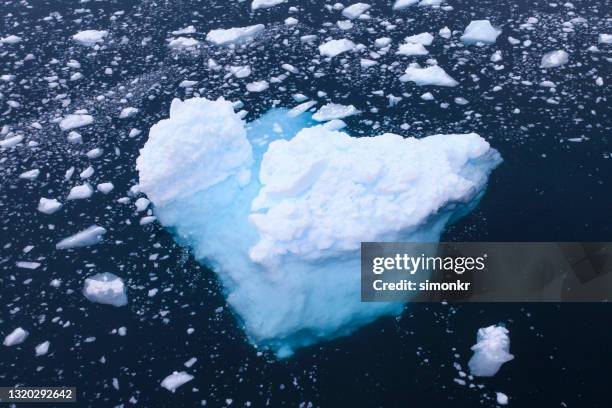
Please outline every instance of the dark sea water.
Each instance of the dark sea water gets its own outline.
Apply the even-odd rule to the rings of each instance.
[[[357,136],[390,132],[419,137],[440,133],[478,132],[500,152],[505,162],[492,174],[486,195],[476,209],[446,231],[443,241],[611,241],[612,229],[611,44],[597,44],[598,34],[612,32],[611,5],[604,1],[574,1],[572,6],[544,1],[448,1],[453,10],[416,7],[393,12],[390,1],[372,1],[371,20],[355,20],[352,30],[339,30],[340,11],[326,9],[324,1],[290,1],[271,9],[250,12],[249,2],[225,0],[195,1],[1,1],[0,38],[12,34],[22,37],[21,43],[0,46],[0,74],[16,75],[12,81],[0,81],[0,127],[25,138],[20,146],[0,151],[0,338],[21,326],[31,334],[19,347],[0,347],[0,386],[29,385],[77,386],[79,407],[304,406],[341,407],[494,407],[497,390],[508,395],[514,407],[610,407],[612,308],[606,304],[408,304],[401,318],[383,318],[352,335],[308,347],[283,361],[249,344],[225,300],[215,274],[198,263],[157,223],[141,226],[128,191],[138,180],[134,162],[152,124],[167,116],[171,99],[201,96],[243,101],[250,121],[274,106],[295,106],[290,95],[299,92],[329,103],[355,104],[364,113],[346,119],[350,133]],[[428,57],[399,57],[392,51],[380,56],[377,68],[361,69],[358,58],[370,58],[367,51],[339,56],[328,62],[319,57],[317,47],[326,37],[353,39],[374,51],[375,38],[392,37],[395,48],[405,36],[426,31],[436,34]],[[510,331],[512,359],[495,377],[455,382],[467,365],[478,328],[502,322]],[[128,287],[129,305],[118,309],[90,302],[81,293],[84,278],[106,270],[123,277]],[[461,84],[457,88],[420,87],[398,81],[408,63],[431,57]],[[452,40],[443,40],[437,33],[443,26],[459,31],[475,19],[487,19],[504,30],[495,45],[464,47],[455,32]],[[210,29],[242,26],[263,22],[267,31],[246,47],[233,50],[208,46],[204,39]],[[64,197],[90,162],[95,169],[91,185],[111,180],[115,188],[108,196],[97,192],[90,199],[65,202]],[[69,251],[56,251],[57,241],[94,223],[109,230],[100,245]],[[71,145],[53,120],[83,108],[96,117],[94,125],[78,129],[84,143]],[[174,52],[166,45],[172,31],[194,24],[201,46],[195,51]],[[162,379],[194,356],[198,361],[188,370],[195,378],[172,394],[159,386]],[[261,94],[246,93],[244,83],[283,75],[282,63],[289,63],[300,70]],[[111,33],[97,49],[78,46],[69,37],[84,29],[104,29]],[[571,56],[567,65],[546,71],[538,68],[543,52],[564,48]],[[209,58],[224,66],[250,65],[253,73],[245,80],[223,78],[227,72],[208,69]],[[35,210],[40,197],[58,197],[65,205],[56,213],[48,216]],[[48,355],[35,358],[34,346],[48,340],[51,344]],[[138,107],[137,115],[127,120],[117,119],[121,108]],[[42,172],[36,180],[19,179],[19,174],[36,167]],[[83,154],[96,146],[105,149],[102,157],[91,161]],[[404,97],[395,107],[373,91]],[[35,270],[15,267],[19,260],[41,263]],[[191,91],[177,86],[183,80],[199,81]],[[300,35],[318,34],[313,44],[300,43]],[[291,15],[300,21],[297,26],[286,27],[282,21]],[[429,90],[437,101],[426,102],[418,96]],[[493,64],[489,57],[499,49],[504,59]],[[539,20],[531,29],[522,26],[530,16]],[[69,182],[63,176],[72,165],[77,171]],[[65,66],[71,58],[80,62],[80,70]],[[539,85],[544,80],[555,83],[554,92]],[[143,130],[139,137],[128,137],[131,128]],[[120,205],[116,199],[129,196],[132,202]],[[454,103],[455,97],[467,98],[468,105]],[[83,78],[71,82],[73,72],[82,72]],[[62,281],[58,288],[49,284],[54,278]],[[522,42],[512,46],[508,35]]]

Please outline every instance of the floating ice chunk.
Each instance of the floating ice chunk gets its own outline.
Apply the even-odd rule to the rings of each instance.
[[[19,177],[19,178],[23,179],[32,180],[36,179],[40,174],[40,170],[38,169],[33,169],[28,171],[27,171],[20,174]]]
[[[287,0],[253,0],[251,4],[251,9],[254,10],[268,8],[284,3]]]
[[[125,286],[123,280],[117,276],[111,273],[106,272],[91,276],[85,280],[83,291],[84,296],[91,302],[110,305],[117,307],[125,306],[128,302]]]
[[[41,266],[41,264],[37,262],[19,261],[17,263],[16,261],[16,266],[20,268],[33,270],[36,269]]]
[[[84,183],[84,184],[73,187],[70,191],[66,199],[69,200],[87,199],[92,195],[94,191],[92,187],[88,183]]]
[[[97,244],[102,241],[102,236],[106,233],[106,229],[97,225],[93,225],[84,230],[77,233],[61,240],[60,242],[56,244],[56,249],[68,249],[73,248],[84,247]]]
[[[492,325],[488,327],[479,329],[477,335],[477,344],[471,347],[474,353],[468,364],[472,375],[479,376],[494,376],[505,362],[512,360],[515,357],[509,353],[510,341],[508,334],[509,332],[505,327]]]
[[[105,182],[97,185],[96,188],[99,191],[104,194],[107,194],[111,192],[114,188],[114,187],[113,183],[109,182]]]
[[[182,88],[191,88],[197,84],[199,82],[197,81],[188,80],[184,80],[180,82],[178,86]]]
[[[177,50],[183,50],[192,49],[198,46],[201,43],[196,39],[185,37],[178,37],[170,40],[168,44],[169,48]]]
[[[29,332],[20,327],[18,327],[5,337],[4,342],[3,340],[3,345],[8,347],[17,345],[23,343],[28,336]]]
[[[22,41],[22,38],[18,36],[14,35],[8,35],[8,36],[0,38],[0,44],[14,44],[18,43]]]
[[[194,26],[192,25],[191,25],[184,28],[178,30],[172,31],[173,36],[174,35],[193,34],[197,32]]]
[[[364,13],[371,7],[369,4],[361,3],[356,3],[352,5],[347,7],[342,11],[342,15],[347,18],[350,19],[355,19],[362,15]]]
[[[507,405],[509,400],[508,396],[505,394],[501,392],[496,392],[496,400],[497,404],[502,405]]]
[[[23,136],[21,135],[17,135],[5,139],[0,141],[0,148],[11,148],[16,146],[23,141]]]
[[[469,22],[469,25],[465,28],[464,33],[461,37],[462,41],[467,44],[481,43],[488,44],[492,44],[496,42],[497,37],[501,34],[501,30],[492,26],[489,20],[477,20]]]
[[[191,246],[198,260],[207,263],[219,276],[229,303],[239,318],[251,342],[271,348],[281,357],[289,355],[294,349],[326,339],[348,334],[381,316],[399,314],[404,309],[401,303],[360,303],[359,258],[360,242],[368,240],[437,241],[445,225],[471,210],[484,192],[488,176],[501,159],[485,140],[476,135],[441,135],[418,139],[389,135],[356,138],[320,125],[314,127],[309,113],[290,118],[286,109],[275,109],[248,125],[233,111],[231,103],[221,100],[214,102],[197,98],[172,105],[170,116],[153,127],[137,162],[141,189],[155,204],[154,212],[161,224],[173,230],[180,241]]]
[[[119,117],[120,119],[124,119],[129,118],[135,115],[139,112],[139,109],[138,109],[134,107],[124,107],[120,112]]]
[[[400,81],[405,82],[413,82],[419,86],[431,85],[453,87],[458,85],[458,82],[445,72],[442,68],[437,65],[424,68],[421,68],[417,65],[410,65],[406,70],[404,75],[400,76]]]
[[[246,88],[249,92],[253,92],[257,93],[258,92],[262,92],[269,88],[269,84],[267,81],[263,80],[261,81],[257,81],[246,84]]]
[[[217,29],[209,31],[206,37],[206,40],[216,45],[226,45],[246,42],[251,40],[256,36],[263,32],[265,28],[264,24],[259,24],[243,27],[238,27],[227,29]]]
[[[419,2],[419,6],[426,7],[426,6],[433,7],[439,6],[447,0],[422,0]]]
[[[542,68],[553,68],[561,66],[565,64],[569,61],[569,55],[566,51],[562,50],[558,50],[546,53],[542,58],[540,66]]]
[[[352,105],[344,105],[332,103],[328,103],[320,108],[313,116],[312,118],[317,121],[321,122],[336,119],[340,119],[345,118],[349,116],[355,115],[361,112]]]
[[[338,40],[331,40],[319,46],[319,51],[322,56],[333,57],[352,50],[355,48],[355,44],[351,41],[347,39],[340,39]]]
[[[46,342],[41,343],[35,347],[35,355],[38,356],[36,357],[45,355],[48,353],[50,345],[50,342],[48,341],[44,341]]]
[[[73,40],[82,45],[87,46],[93,46],[97,43],[103,41],[105,37],[109,34],[107,30],[84,30],[72,36]]]
[[[137,199],[135,203],[136,210],[137,212],[141,212],[146,210],[150,203],[150,202],[147,198],[141,197]]]
[[[64,117],[59,123],[61,130],[66,131],[77,128],[90,125],[94,122],[93,116],[86,114],[71,114]]]
[[[160,385],[173,393],[177,390],[176,389],[188,382],[193,380],[193,376],[184,371],[179,372],[175,371],[163,379]]]
[[[426,32],[415,35],[409,36],[404,39],[406,43],[420,44],[424,46],[428,46],[432,44],[434,37],[431,33]]]
[[[288,18],[284,20],[285,25],[290,26],[297,25],[299,21],[295,18],[291,17],[288,17]]]
[[[40,198],[39,203],[37,209],[40,212],[46,214],[52,214],[59,210],[62,206],[62,204],[56,199],[49,199],[42,197],[44,198]]]
[[[447,27],[446,26],[441,29],[440,29],[438,34],[443,38],[447,39],[451,38],[452,34],[451,30]]]
[[[384,38],[379,38],[375,40],[375,46],[379,48],[383,48],[391,44],[392,40],[391,38],[387,37],[382,37]]]
[[[309,101],[298,105],[291,109],[287,114],[288,116],[292,117],[296,117],[302,114],[317,104],[317,102],[315,101]]]
[[[406,8],[419,2],[419,0],[398,0],[394,3],[393,8],[395,10],[401,10]]]
[[[422,45],[417,43],[407,43],[405,44],[401,44],[396,54],[401,55],[407,56],[422,55],[426,55],[429,53],[426,48]]]
[[[602,33],[598,35],[598,42],[601,44],[612,44],[612,34],[608,34]]]

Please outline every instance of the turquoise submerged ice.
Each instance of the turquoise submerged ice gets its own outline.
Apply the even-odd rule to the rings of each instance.
[[[173,100],[169,118],[154,125],[137,161],[141,189],[153,201],[159,221],[174,232],[177,240],[192,248],[196,258],[214,270],[222,281],[227,298],[252,343],[271,348],[280,357],[289,355],[297,348],[349,333],[381,316],[400,314],[404,306],[399,303],[360,303],[360,241],[438,241],[444,226],[472,209],[483,193],[490,173],[501,161],[499,154],[477,134],[433,136],[417,139],[390,134],[358,138],[315,123],[308,112],[293,118],[286,109],[273,109],[256,121],[244,123],[228,101],[194,98],[185,101]]]

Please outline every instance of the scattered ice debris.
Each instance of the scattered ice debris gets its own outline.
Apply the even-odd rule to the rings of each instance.
[[[50,342],[48,341],[44,341],[46,342],[41,343],[35,347],[35,355],[38,356],[36,357],[45,355],[48,353],[50,345]]]
[[[466,214],[485,188],[489,174],[501,161],[499,154],[479,135],[440,135],[417,139],[390,134],[358,138],[321,126],[313,126],[309,115],[289,117],[286,109],[274,109],[246,126],[229,101],[195,98],[171,103],[170,117],[154,125],[137,161],[140,188],[155,205],[155,212],[162,224],[172,230],[191,246],[201,262],[213,262],[228,295],[227,300],[244,323],[247,336],[255,344],[269,347],[281,357],[287,357],[296,348],[351,332],[381,316],[399,314],[404,309],[401,303],[366,304],[359,302],[359,248],[362,240],[437,240],[448,220]],[[330,283],[339,289],[330,292]]]
[[[72,187],[66,199],[69,200],[73,200],[86,199],[92,196],[94,191],[90,184],[84,182],[84,184]]]
[[[394,11],[395,10],[401,10],[406,8],[419,2],[421,0],[396,0],[393,6]]]
[[[102,240],[102,236],[106,233],[106,229],[97,225],[93,225],[84,230],[77,233],[61,240],[60,242],[56,244],[56,250],[83,247],[97,244]]]
[[[72,129],[90,125],[94,122],[93,116],[86,114],[71,114],[64,117],[59,123],[60,128],[64,131],[67,131]]]
[[[509,399],[507,395],[501,392],[496,392],[496,400],[497,404],[502,405],[507,405],[509,401]]]
[[[85,46],[94,46],[95,44],[103,41],[105,37],[107,37],[109,33],[105,30],[84,30],[72,36],[73,39],[78,43]]]
[[[542,68],[555,68],[561,66],[565,64],[569,61],[569,55],[566,51],[562,50],[554,50],[556,51],[549,52],[543,55],[540,66]]]
[[[50,199],[46,198],[42,197],[44,198],[40,198],[39,203],[37,209],[40,212],[46,214],[52,214],[59,210],[62,206],[62,204],[56,199]]]
[[[367,11],[371,7],[369,4],[361,3],[356,3],[343,9],[342,14],[345,17],[351,20],[357,18]]]
[[[92,302],[97,303],[111,305],[117,307],[125,306],[128,302],[127,294],[123,280],[117,276],[111,273],[106,272],[91,276],[85,280],[83,291],[85,297]]]
[[[470,22],[468,26],[465,28],[464,33],[461,37],[462,41],[467,44],[474,44],[478,43],[487,44],[494,44],[501,33],[501,30],[492,26],[489,20],[476,20]]]
[[[269,8],[283,3],[287,1],[288,0],[253,0],[251,4],[251,9],[253,10]]]
[[[246,84],[246,89],[250,92],[256,92],[254,93],[262,92],[269,88],[269,84],[267,81],[263,80],[261,81],[257,81]]]
[[[163,379],[160,385],[173,393],[177,390],[176,389],[188,382],[193,380],[193,376],[184,371],[179,372],[175,371]]]
[[[361,113],[352,105],[344,105],[332,103],[328,103],[320,108],[313,116],[313,119],[319,122],[328,121],[335,119],[340,119],[345,118],[349,116],[355,115]]]
[[[405,82],[414,82],[416,85],[421,86],[431,85],[438,86],[454,87],[460,84],[444,71],[440,66],[436,65],[424,68],[422,68],[417,64],[411,64],[405,71],[405,73],[400,77],[400,81]]]
[[[492,325],[488,327],[479,329],[477,335],[477,343],[471,349],[474,353],[468,364],[472,375],[489,377],[495,375],[503,364],[513,359],[513,355],[509,353],[510,341],[508,334],[509,332],[505,327]]]
[[[352,50],[355,48],[355,44],[351,40],[345,39],[340,39],[338,40],[331,40],[319,46],[319,51],[322,56],[330,57],[334,57],[341,54]]]
[[[8,347],[18,345],[24,342],[29,335],[28,331],[27,331],[20,327],[18,327],[5,337],[4,342],[3,340],[3,345]]]
[[[206,37],[206,40],[216,45],[224,45],[235,44],[249,41],[264,31],[265,27],[263,24],[254,25],[243,27],[238,27],[227,29],[217,29],[209,31]]]

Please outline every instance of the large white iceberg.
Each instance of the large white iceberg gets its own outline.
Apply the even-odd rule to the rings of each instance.
[[[322,125],[316,126],[309,113],[290,116],[286,109],[274,109],[248,125],[233,111],[230,101],[195,98],[185,101],[173,100],[170,109],[170,117],[154,125],[137,161],[141,189],[153,201],[158,220],[174,232],[178,241],[191,247],[195,256],[214,270],[222,280],[228,300],[252,342],[273,349],[280,357],[290,355],[295,348],[349,333],[383,315],[398,315],[403,309],[402,303],[360,303],[360,241],[437,241],[445,225],[468,211],[477,203],[485,188],[489,173],[502,159],[478,134],[439,135],[418,139],[389,134],[373,137],[356,138]]]

